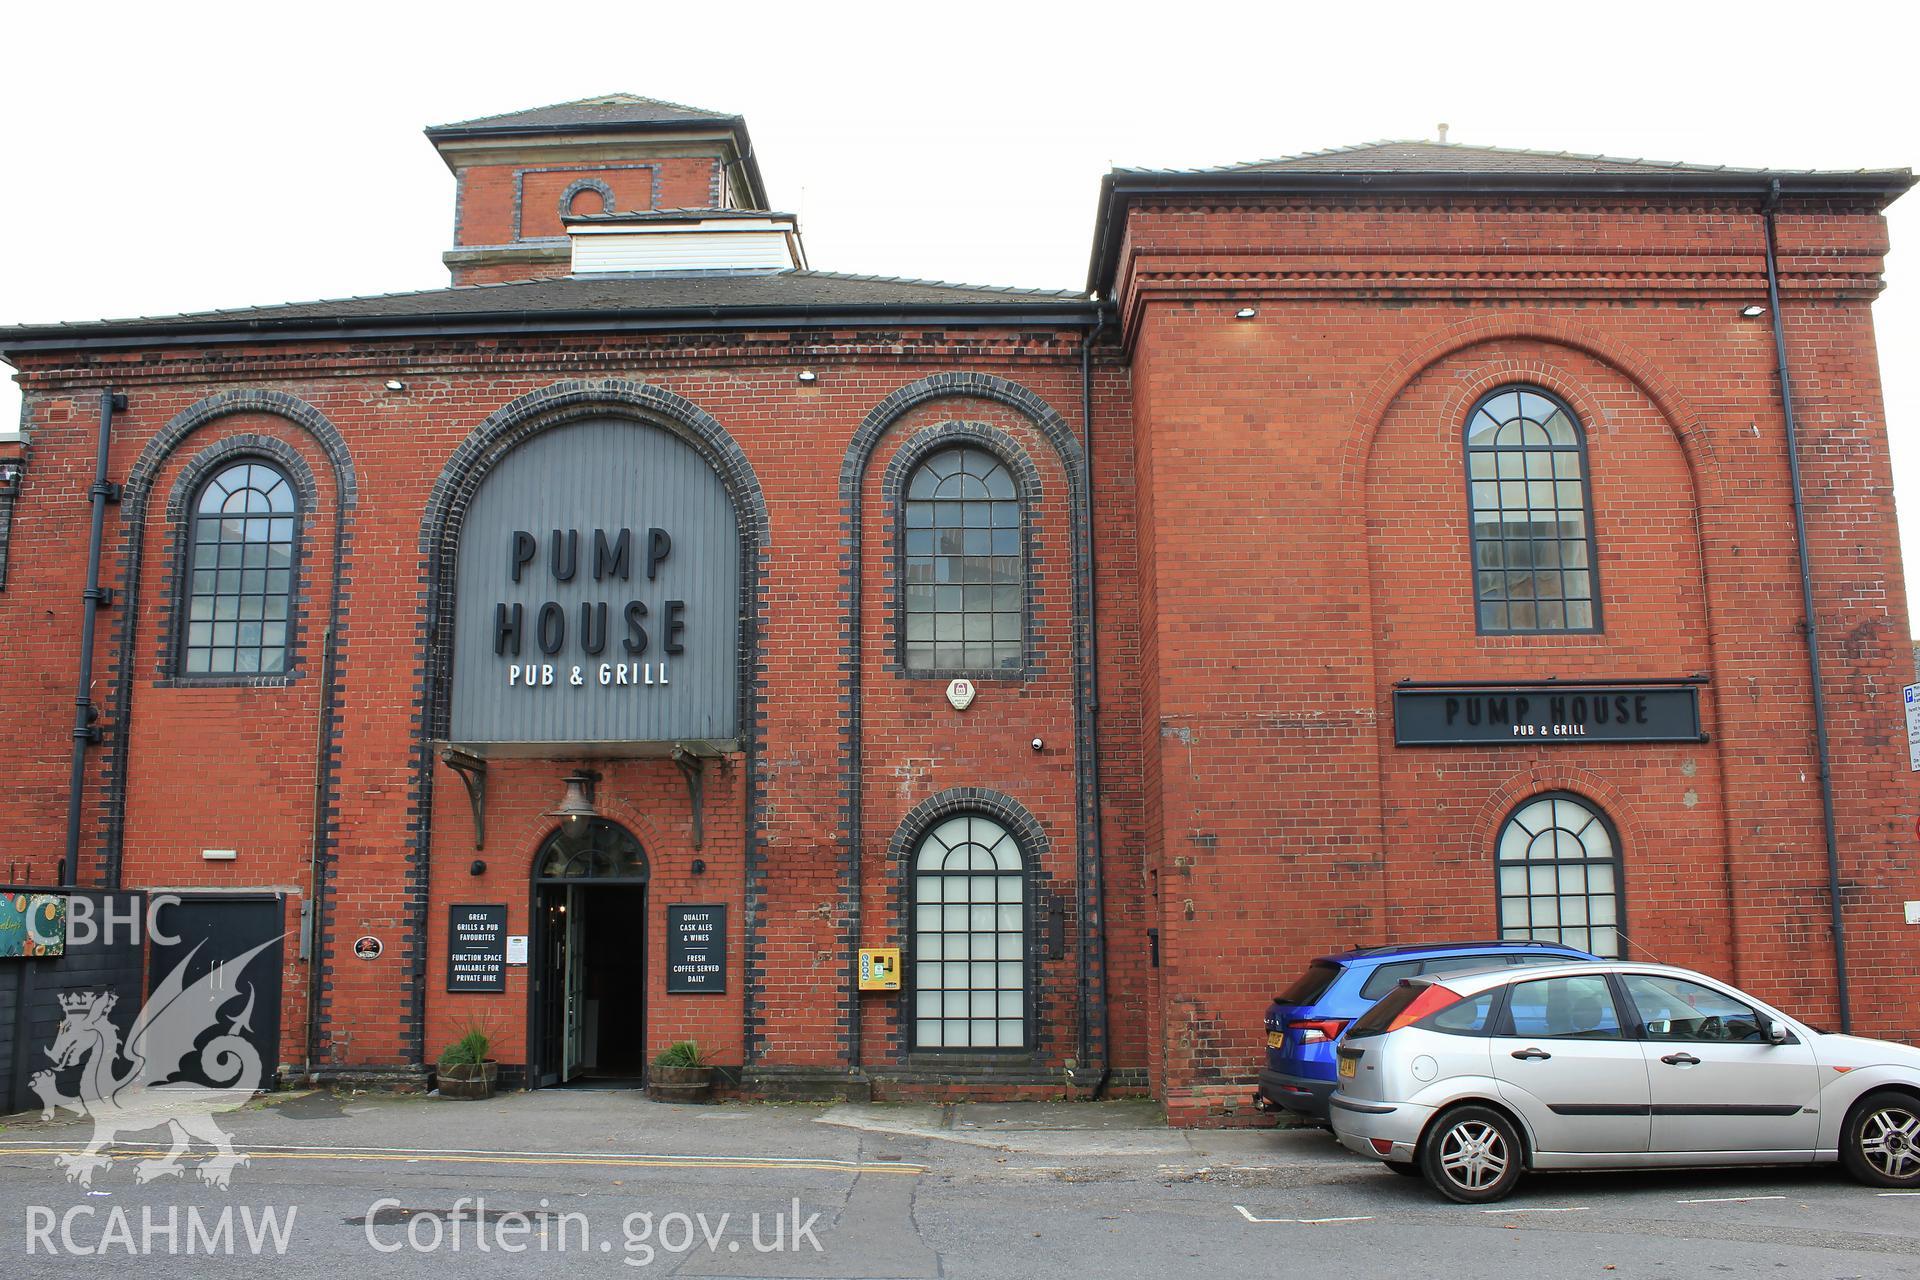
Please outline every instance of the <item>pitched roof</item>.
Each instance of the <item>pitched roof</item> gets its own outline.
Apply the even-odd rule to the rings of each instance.
[[[175,341],[259,341],[282,337],[401,335],[422,329],[477,334],[676,328],[694,330],[746,325],[808,327],[845,322],[1002,323],[1076,321],[1093,311],[1085,296],[1074,292],[973,286],[911,279],[797,270],[751,274],[573,276],[271,306],[65,324],[0,328],[0,352],[93,345],[140,346]]]
[[[426,134],[433,138],[523,132],[573,132],[612,129],[626,130],[666,125],[712,124],[721,125],[738,122],[741,117],[627,93],[615,93],[429,127]]]
[[[1648,172],[1762,175],[1773,170],[1614,157],[1591,154],[1494,147],[1418,140],[1383,140],[1252,162],[1194,170],[1119,170],[1130,173],[1176,172],[1197,173],[1417,173],[1570,175],[1575,174],[1644,174]]]
[[[1134,198],[1237,198],[1255,194],[1369,193],[1406,195],[1552,197],[1571,196],[1766,199],[1775,188],[1786,196],[1835,200],[1876,211],[1914,185],[1914,175],[1907,169],[1832,171],[1754,169],[1421,141],[1387,140],[1223,167],[1184,170],[1116,168],[1103,177],[1088,278],[1089,292],[1108,292],[1116,268],[1127,202]]]

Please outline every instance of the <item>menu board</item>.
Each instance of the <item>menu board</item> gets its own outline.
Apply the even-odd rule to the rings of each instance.
[[[505,990],[507,907],[500,904],[478,905],[451,905],[446,989],[450,992],[497,992]]]
[[[666,990],[670,993],[724,993],[726,986],[725,958],[726,948],[726,906],[673,904],[667,907],[667,963]]]

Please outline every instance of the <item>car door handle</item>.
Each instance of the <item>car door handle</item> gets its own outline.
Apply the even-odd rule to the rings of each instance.
[[[1516,1059],[1525,1060],[1547,1060],[1551,1058],[1552,1054],[1535,1047],[1530,1047],[1525,1049],[1513,1051],[1510,1056]]]
[[[1697,1065],[1702,1061],[1690,1053],[1682,1052],[1663,1056],[1660,1061],[1669,1065]]]

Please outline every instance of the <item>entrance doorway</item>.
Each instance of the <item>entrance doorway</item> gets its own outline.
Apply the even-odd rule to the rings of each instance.
[[[253,1046],[263,1067],[260,1088],[274,1088],[278,1078],[282,958],[281,941],[286,933],[284,899],[278,894],[227,894],[176,898],[157,907],[149,973],[149,995],[176,969],[185,966],[180,981],[188,986],[210,976],[216,969],[260,947],[241,973],[223,972],[224,983],[209,998],[220,1002],[222,1031],[237,1014],[236,1032]],[[233,1082],[229,1079],[209,1080],[199,1055],[192,1055],[183,1065],[178,1078],[212,1087]],[[238,1001],[244,994],[248,1002],[244,1009]]]
[[[594,819],[553,835],[535,859],[532,945],[529,1079],[542,1087],[586,1080],[643,1080],[645,1070],[646,914],[647,861],[639,843],[625,828],[604,819]]]

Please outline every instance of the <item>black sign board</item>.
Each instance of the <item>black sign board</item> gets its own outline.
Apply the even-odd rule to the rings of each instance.
[[[723,993],[726,988],[726,906],[673,904],[667,907],[667,961],[666,990],[670,993]]]
[[[1538,745],[1552,743],[1641,743],[1706,741],[1700,725],[1698,689],[1695,685],[1566,685],[1550,683],[1512,686],[1428,686],[1394,689],[1394,729],[1396,746],[1481,745]]]
[[[450,924],[446,991],[452,992],[497,992],[505,990],[507,911],[506,905],[455,905],[450,905]]]

